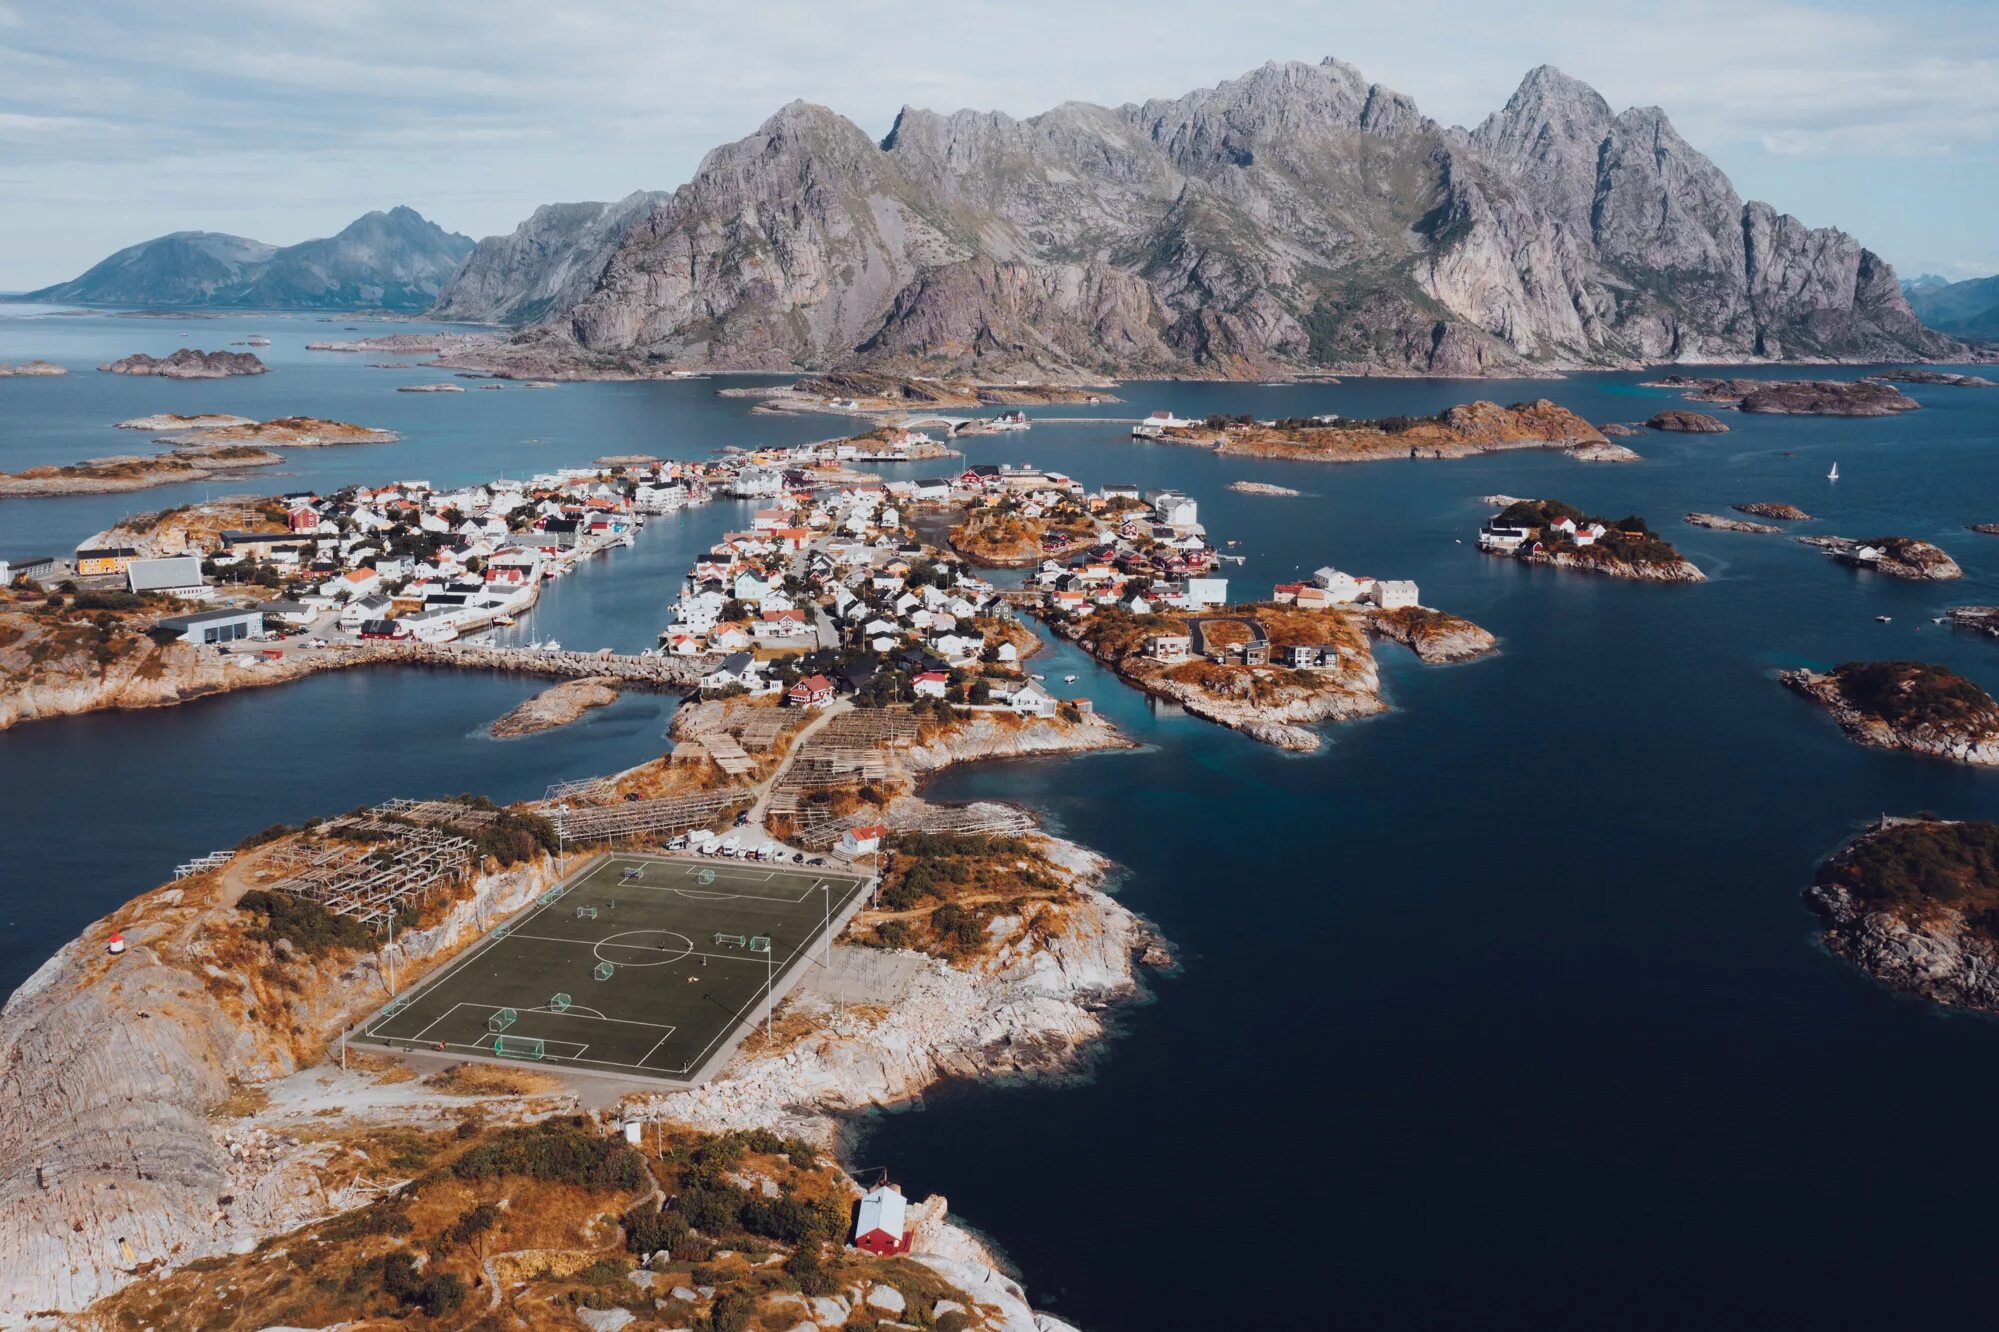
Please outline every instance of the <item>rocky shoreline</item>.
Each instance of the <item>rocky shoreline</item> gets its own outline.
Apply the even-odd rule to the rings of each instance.
[[[1428,664],[1452,664],[1474,660],[1497,651],[1497,638],[1481,626],[1460,617],[1423,607],[1409,607],[1392,610],[1375,610],[1368,615],[1369,632],[1406,645],[1422,661]]]
[[[197,349],[181,348],[165,358],[156,358],[143,353],[137,353],[97,367],[100,372],[139,376],[153,376],[172,379],[212,379],[268,373],[269,368],[255,354],[224,351],[205,352]]]
[[[1855,417],[1881,417],[1918,409],[1921,405],[1879,378],[1850,381],[1733,379],[1703,378],[1677,374],[1645,383],[1643,387],[1680,389],[1688,401],[1712,404],[1750,414],[1786,414]]]
[[[1880,537],[1863,540],[1836,536],[1811,536],[1795,538],[1801,543],[1824,551],[1830,558],[1853,567],[1866,568],[1888,575],[1907,579],[1941,581],[1962,578],[1963,570],[1946,552],[1931,543],[1904,537]]]
[[[1846,663],[1827,673],[1799,669],[1779,672],[1780,683],[1826,710],[1851,739],[1871,747],[1903,750],[1972,765],[1999,766],[1999,706],[1976,685],[1941,667],[1911,662]]]
[[[1999,885],[1984,880],[1977,866],[1979,855],[1999,839],[1999,829],[1988,823],[1956,823],[1927,818],[1888,818],[1847,843],[1826,861],[1803,896],[1825,927],[1822,938],[1829,951],[1862,970],[1893,991],[1945,1006],[1999,1014],[1999,948],[1983,918]],[[1934,867],[1928,881],[1953,893],[1954,901],[1929,888],[1908,888],[1902,868],[1918,858]]]
[[[0,378],[21,377],[53,377],[65,375],[69,372],[65,367],[40,359],[32,359],[21,363],[0,363]]]
[[[447,1126],[470,1111],[534,1119],[577,1106],[576,1094],[442,1093],[382,1060],[343,1074],[331,1057],[336,1033],[381,1003],[382,977],[375,957],[319,966],[292,954],[286,967],[306,973],[284,982],[216,964],[241,926],[235,898],[258,880],[254,850],[221,868],[144,893],[62,948],[0,1009],[0,1218],[0,1239],[17,1258],[0,1277],[0,1323],[39,1317],[62,1323],[136,1276],[231,1252],[365,1204],[377,1195],[356,1186],[334,1193],[319,1185],[337,1134],[368,1128]],[[776,1129],[831,1147],[852,1111],[908,1100],[944,1078],[1044,1072],[1066,1066],[1103,1034],[1106,1009],[1138,993],[1137,958],[1166,961],[1155,934],[1100,888],[1109,864],[1078,845],[1035,833],[1039,856],[1068,883],[1062,911],[976,960],[955,965],[932,959],[887,968],[894,998],[875,1004],[836,1003],[807,987],[787,1000],[786,1011],[810,1022],[809,1035],[738,1055],[717,1079],[700,1088],[627,1094],[624,1112],[707,1130]],[[399,935],[403,983],[447,960],[494,921],[529,906],[554,880],[549,862],[484,873],[437,923]],[[1088,715],[1079,723],[973,719],[929,740],[909,757],[916,772],[1003,756],[1128,747],[1112,724]],[[945,1223],[942,1199],[925,1202],[914,1258],[993,1307],[992,1327],[1047,1332],[1067,1326],[1037,1313],[980,1242]],[[867,975],[891,955],[841,944],[835,969]],[[108,1135],[120,1144],[119,1161],[103,1162],[90,1144]],[[129,943],[126,957],[107,958],[103,943],[115,928]],[[257,1014],[283,1010],[289,1023],[269,1025]],[[108,1078],[125,1095],[102,1096]]]
[[[1689,512],[1683,516],[1683,521],[1693,526],[1717,530],[1757,534],[1781,534],[1785,529],[1777,525],[1729,518],[1725,516],[1699,512]]]
[[[1433,417],[1369,421],[1280,421],[1270,425],[1238,417],[1163,429],[1157,441],[1211,449],[1221,455],[1340,463],[1402,458],[1460,458],[1521,449],[1559,449],[1582,461],[1636,461],[1640,455],[1609,440],[1589,422],[1551,401],[1544,399],[1505,406],[1483,400],[1451,407]]]
[[[615,703],[622,695],[617,681],[610,677],[593,677],[563,682],[545,690],[517,706],[489,727],[489,734],[497,739],[515,738],[571,724],[590,711]]]

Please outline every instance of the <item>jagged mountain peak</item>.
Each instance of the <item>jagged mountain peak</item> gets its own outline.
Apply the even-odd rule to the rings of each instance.
[[[879,143],[829,109],[795,101],[746,138],[712,151],[695,177],[625,234],[574,308],[552,305],[536,345],[569,339],[588,357],[765,369],[862,359],[1016,373],[1116,374],[1133,367],[1244,375],[1303,366],[1382,365],[1445,372],[1502,370],[1537,361],[1578,365],[1768,355],[1927,355],[1950,345],[1916,325],[1886,265],[1842,235],[1744,205],[1721,170],[1684,141],[1657,107],[1615,112],[1592,87],[1548,64],[1529,70],[1507,102],[1472,131],[1442,129],[1409,98],[1334,57],[1317,62],[1273,61],[1205,89],[1109,108],[1071,102],[1023,120],[996,111],[903,109]]]

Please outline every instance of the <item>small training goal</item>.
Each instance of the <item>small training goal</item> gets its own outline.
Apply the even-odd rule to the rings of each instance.
[[[504,1032],[516,1022],[518,1017],[517,1011],[512,1008],[502,1008],[489,1016],[487,1024],[489,1031],[495,1033]]]
[[[594,979],[601,981],[610,979],[614,972],[614,965],[606,960],[598,963],[593,972]]]
[[[498,1035],[495,1039],[493,1048],[495,1054],[504,1057],[537,1060],[545,1058],[544,1039],[535,1037]]]

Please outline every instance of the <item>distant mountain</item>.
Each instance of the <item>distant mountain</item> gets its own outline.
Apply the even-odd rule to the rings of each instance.
[[[1999,275],[1956,282],[1950,282],[1936,275],[1924,275],[1903,285],[1903,290],[1917,316],[1930,328],[1958,337],[1999,339]]]
[[[1887,263],[1836,229],[1815,229],[1737,194],[1721,170],[1681,139],[1656,107],[1614,112],[1594,90],[1548,66],[1531,72],[1505,106],[1472,131],[1437,125],[1404,96],[1333,60],[1276,64],[1180,98],[1109,109],[1075,102],[1023,121],[996,113],[904,111],[879,145],[845,117],[803,102],[784,107],[751,136],[710,152],[690,181],[624,229],[559,226],[541,214],[494,248],[469,308],[533,319],[514,355],[616,371],[672,365],[789,370],[845,363],[990,376],[1173,373],[1254,376],[1306,368],[1388,368],[1453,374],[1668,360],[1919,357],[1950,354],[1958,344],[1918,323]]]
[[[334,236],[284,247],[220,233],[178,232],[129,247],[105,259],[74,280],[24,294],[27,300],[144,306],[377,309],[416,311],[427,308],[474,246],[470,238],[443,230],[406,206],[368,213]]]
[[[439,318],[520,324],[538,319],[552,309],[568,310],[592,291],[606,261],[617,248],[629,227],[670,196],[641,190],[613,203],[593,202],[556,204],[541,206],[511,234],[483,239],[439,294],[431,313]]]

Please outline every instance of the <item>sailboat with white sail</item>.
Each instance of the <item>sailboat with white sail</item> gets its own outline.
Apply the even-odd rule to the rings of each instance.
[[[1836,460],[1832,465],[1828,475],[1828,480],[1836,482],[1839,478],[1839,470]]]

